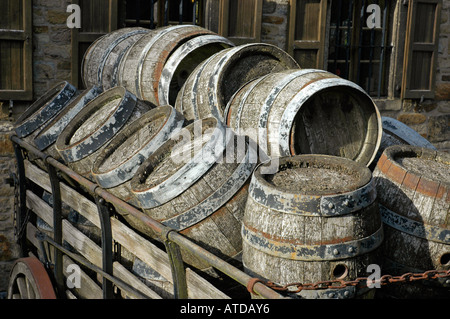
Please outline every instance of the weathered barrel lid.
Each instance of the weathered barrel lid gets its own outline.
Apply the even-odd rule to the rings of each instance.
[[[132,114],[137,101],[137,98],[123,87],[114,87],[104,92],[88,103],[71,121],[60,134],[55,145],[62,158],[68,163],[78,161],[88,156],[96,151],[114,136],[126,123]],[[106,105],[114,100],[118,100],[111,112],[103,115],[101,123],[98,126],[86,133],[75,141],[70,141],[78,131],[79,128]]]
[[[75,95],[77,93],[77,89],[71,84],[66,81],[64,81],[57,84],[34,102],[19,118],[15,124],[15,132],[20,138],[28,136],[46,123],[59,113]]]
[[[131,179],[138,169],[141,164],[165,142],[174,134],[182,128],[184,123],[184,117],[179,113],[170,105],[166,105],[155,108],[149,111],[128,125],[112,139],[106,148],[99,154],[94,163],[92,169],[92,174],[99,185],[105,188],[111,188],[119,185]],[[147,128],[150,124],[155,124],[155,128],[146,136],[144,140],[139,140],[139,144],[133,146],[131,142],[126,145],[136,147],[127,150],[124,157],[120,158],[118,162],[105,167],[105,162],[119,149],[121,145],[125,145],[129,139],[133,138],[141,130]]]
[[[139,202],[142,208],[147,209],[159,206],[171,200],[183,192],[200,178],[204,174],[221,158],[226,147],[233,139],[234,134],[224,126],[221,122],[214,118],[206,118],[204,119],[195,121],[174,135],[145,161],[140,167],[131,181],[131,188],[133,193]],[[170,171],[163,170],[162,176],[158,176],[153,180],[149,180],[156,175],[161,175],[160,168],[164,164],[171,164]],[[189,151],[189,158],[181,158],[181,155],[185,155],[185,151]],[[203,134],[208,132],[206,142]],[[200,147],[194,143],[202,142]],[[193,156],[192,155],[190,146],[194,152]],[[179,143],[181,138],[184,143]],[[168,161],[169,156],[172,160]]]
[[[42,151],[44,150],[52,144],[55,143],[59,135],[62,131],[69,123],[73,118],[88,102],[92,100],[99,95],[103,91],[99,88],[95,86],[82,92],[75,98],[70,101],[68,105],[39,132],[35,137],[34,142],[38,149]]]
[[[253,174],[249,189],[249,196],[269,208],[291,214],[300,214],[306,216],[333,216],[349,214],[368,206],[376,200],[376,190],[372,182],[372,176],[370,170],[363,165],[347,158],[317,154],[310,155],[300,155],[276,158],[261,164],[256,168]],[[342,181],[330,185],[323,180],[323,173],[312,177],[298,177],[298,183],[289,184],[289,180],[294,177],[297,169],[311,170],[320,169],[337,173],[336,178],[348,177],[346,184]],[[265,174],[261,173],[263,168],[275,165],[278,169],[277,173]],[[286,187],[274,182],[278,174],[279,182],[286,183]],[[324,187],[314,186],[307,188],[312,183],[322,183]],[[293,171],[280,178],[280,173],[289,170]]]
[[[183,59],[194,51],[204,46],[211,44],[222,44],[226,48],[235,46],[233,42],[224,37],[214,34],[208,34],[206,35],[202,35],[194,38],[181,45],[169,58],[165,64],[163,69],[161,73],[161,77],[159,83],[159,92],[158,96],[160,105],[164,105],[169,103],[170,85],[175,72]]]

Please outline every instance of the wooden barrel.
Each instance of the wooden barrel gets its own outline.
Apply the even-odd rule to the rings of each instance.
[[[376,157],[371,166],[372,172],[375,167],[379,159],[386,148],[393,145],[408,145],[428,148],[431,149],[436,150],[436,147],[433,145],[426,139],[417,132],[405,124],[393,118],[387,117],[381,117],[382,123],[382,137],[379,150],[378,148]]]
[[[173,26],[159,28],[144,36],[129,49],[121,62],[119,70],[119,85],[126,87],[129,91],[135,94],[138,98],[149,101],[159,106],[160,96],[159,86],[163,71],[172,54],[185,43],[194,38],[204,35],[215,35],[213,32],[198,26],[188,25],[177,25]],[[200,52],[198,58],[188,53],[186,63],[178,60],[179,66],[173,70],[172,80],[179,79],[187,76],[195,66],[205,58],[224,48],[223,45],[229,42],[221,37],[216,37],[216,45],[205,45],[201,48],[201,42],[189,42],[197,46],[187,48],[193,51],[199,48]],[[172,89],[175,89],[175,82],[170,81],[169,86],[173,82]]]
[[[179,131],[184,125],[184,117],[180,114],[170,105],[166,105],[151,110],[133,122],[124,127],[99,154],[92,167],[92,174],[99,185],[104,188],[109,190],[112,194],[127,202],[131,200],[133,196],[131,192],[130,181],[135,174],[140,165],[165,142],[175,133]]]
[[[214,54],[229,47],[233,47],[234,45],[231,41],[221,36],[213,34],[209,34],[193,38],[181,45],[170,57],[167,61],[161,73],[161,76],[159,84],[159,104],[162,105],[168,104],[175,105],[176,100],[178,93],[185,82],[196,66]]]
[[[55,144],[58,137],[63,130],[76,115],[92,100],[102,93],[101,89],[95,86],[82,92],[69,102],[66,107],[43,128],[38,132],[34,138],[34,143],[39,150],[44,151],[56,159],[61,160],[62,159],[56,149]]]
[[[85,53],[82,61],[81,74],[83,82],[86,87],[95,86],[101,87],[105,90],[118,85],[117,76],[118,69],[121,60],[128,49],[132,45],[143,36],[151,31],[150,30],[138,27],[133,28],[122,28],[109,33],[99,38],[91,44]]]
[[[35,132],[59,113],[77,93],[77,91],[75,87],[66,81],[57,84],[40,97],[29,107],[24,112],[15,123],[15,131],[18,137],[22,138],[26,137]]]
[[[392,275],[402,275],[409,272],[420,273],[430,270],[450,270],[450,154],[416,146],[400,145],[395,145],[386,148],[381,157],[373,174],[380,205],[380,210],[385,231],[385,238],[382,248],[384,263],[383,272]],[[390,285],[383,289],[387,294],[401,298],[450,298],[450,286],[447,277],[441,281],[417,281],[413,283]]]
[[[257,160],[256,149],[245,137],[238,137],[215,118],[207,118],[190,124],[177,133],[146,160],[137,171],[131,182],[132,190],[144,212],[154,219],[188,237],[199,245],[227,261],[240,255],[242,247],[240,228],[247,196],[248,183]],[[183,260],[194,267],[208,272],[212,275],[216,275],[206,263],[186,250],[182,250]],[[133,226],[150,237],[156,237],[146,226],[137,223]]]
[[[293,58],[285,52],[277,47],[269,44],[257,43],[238,46],[221,51],[199,65],[191,74],[183,87],[178,94],[175,106],[178,111],[183,113],[187,120],[195,120],[213,116],[224,122],[224,111],[227,104],[233,95],[241,86],[250,81],[270,73],[277,72],[288,69],[296,69],[300,68]]]
[[[348,158],[368,166],[374,159],[381,140],[382,130],[380,113],[373,101],[362,88],[355,84],[326,71],[310,69],[288,70],[276,73],[272,73],[248,83],[237,92],[227,105],[226,116],[227,125],[240,134],[246,134],[257,142],[263,151],[272,157],[305,154],[323,154]]]
[[[277,158],[257,168],[254,172],[251,180],[242,228],[243,244],[243,264],[247,273],[283,285],[293,283],[314,283],[320,281],[339,279],[348,280],[367,276],[367,265],[378,263],[377,252],[383,238],[383,231],[374,187],[370,170],[362,165],[346,158],[323,155],[297,155],[299,156]],[[306,298],[327,298],[333,293],[335,298],[358,296],[365,294],[367,290],[354,290],[354,286],[344,289],[331,289],[300,292],[300,296]],[[262,174],[261,170],[266,166],[275,164],[278,168],[278,172],[271,174]]]
[[[104,92],[87,104],[70,122],[64,129],[59,136],[56,142],[56,148],[60,155],[70,168],[89,179],[92,180],[91,170],[93,162],[101,151],[114,136],[125,126],[141,116],[152,108],[150,104],[146,102],[138,100],[135,96],[122,87],[115,87]]]

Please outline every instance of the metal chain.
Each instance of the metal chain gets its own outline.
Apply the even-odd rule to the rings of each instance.
[[[360,288],[368,287],[368,284],[373,285],[379,284],[381,285],[385,285],[393,283],[410,282],[421,280],[427,280],[450,277],[450,270],[431,270],[421,273],[406,273],[400,276],[384,275],[378,279],[374,279],[367,277],[360,277],[350,281],[339,279],[323,281],[319,281],[315,283],[292,283],[281,286],[273,282],[269,281],[265,282],[266,285],[274,290],[284,292],[297,293],[303,290],[336,289],[344,288],[350,286],[357,286]]]

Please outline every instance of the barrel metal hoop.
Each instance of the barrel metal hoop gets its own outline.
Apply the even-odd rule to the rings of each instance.
[[[172,80],[173,76],[179,65],[182,60],[188,55],[192,53],[192,49],[196,44],[200,47],[208,44],[215,43],[219,43],[226,44],[232,47],[235,46],[231,41],[223,37],[218,35],[211,34],[209,35],[204,35],[196,37],[188,41],[179,47],[169,58],[165,64],[163,69],[161,73],[161,77],[159,81],[159,90],[161,94],[158,95],[160,105],[169,104],[169,87]]]
[[[104,52],[101,59],[97,74],[97,85],[102,85],[103,71],[107,60],[112,51],[113,51],[118,44],[124,41],[133,36],[140,34],[145,34],[149,32],[149,30],[145,29],[137,29],[139,30],[134,30],[121,35],[108,45],[107,49]]]
[[[267,127],[267,123],[271,108],[275,100],[283,89],[298,77],[311,73],[327,73],[323,70],[311,69],[303,69],[287,74],[280,82],[276,83],[269,93],[261,108],[260,113],[258,129],[258,141],[264,151],[268,154],[267,135],[268,137]]]
[[[336,195],[326,196],[297,194],[291,193],[268,186],[264,185],[257,177],[253,176],[249,189],[249,195],[259,204],[274,210],[290,214],[315,217],[332,217],[346,215],[360,210],[368,206],[374,202],[377,196],[375,187],[372,181],[360,188],[356,190]]]
[[[439,243],[450,244],[450,229],[441,228],[436,226],[429,225],[415,221],[400,215],[390,210],[384,206],[380,204],[380,212],[382,221],[387,225],[397,230],[410,235],[420,238]]]
[[[51,119],[62,110],[73,96],[77,93],[77,89],[71,84],[67,82],[64,82],[64,86],[58,91],[55,90],[59,87],[56,86],[45,94],[39,99],[30,106],[29,109],[33,108],[36,104],[45,102],[45,98],[51,97],[57,93],[57,96],[52,100],[46,103],[46,105],[39,110],[38,110],[33,114],[29,115],[25,122],[19,125],[14,129],[18,137],[22,138],[27,136],[42,126]]]
[[[127,160],[120,165],[106,172],[100,173],[92,170],[92,174],[100,186],[104,188],[113,188],[131,179],[134,175],[142,163],[166,141],[167,141],[171,134],[174,134],[180,130],[184,122],[184,118],[172,108],[172,110],[163,126],[160,129],[153,137],[150,142],[145,145],[137,152]]]
[[[290,135],[292,128],[294,118],[306,101],[314,94],[323,88],[327,88],[345,85],[345,86],[353,88],[366,95],[368,95],[358,85],[350,81],[335,77],[331,78],[323,79],[313,82],[304,88],[297,93],[287,106],[281,118],[278,135],[279,147],[280,156],[291,156],[290,145]]]
[[[133,192],[141,204],[144,209],[148,209],[159,206],[171,200],[183,192],[199,179],[205,173],[211,168],[223,153],[230,141],[233,141],[234,135],[231,130],[227,130],[223,124],[217,120],[217,124],[211,138],[203,147],[201,151],[194,155],[190,161],[161,183],[150,189],[140,192]]]
[[[376,189],[372,179],[368,184],[354,191],[343,194],[341,194],[330,196],[322,196],[320,203],[320,208],[321,216],[337,216],[349,214],[360,210],[372,204],[376,200],[377,196]]]
[[[150,41],[148,41],[144,47],[140,52],[141,52],[138,62],[136,73],[135,85],[137,97],[141,99],[145,99],[142,94],[141,86],[141,82],[143,67],[146,57],[149,52],[151,48],[161,37],[170,32],[176,29],[190,27],[187,25],[178,25],[172,26],[166,29],[156,31],[158,32],[156,36],[152,37]],[[152,34],[154,33],[149,33]]]
[[[247,152],[243,161],[228,179],[225,183],[220,186],[216,191],[199,204],[187,211],[173,217],[162,222],[165,226],[181,231],[198,223],[210,216],[231,199],[242,187],[251,175],[256,165],[257,151],[249,145]]]
[[[39,150],[43,151],[44,150],[57,140],[58,136],[69,123],[71,119],[76,116],[80,110],[84,108],[87,104],[89,102],[98,96],[103,91],[99,88],[95,86],[80,94],[79,101],[65,114],[49,128],[45,127],[41,132],[47,131],[44,133],[38,133],[38,134],[34,141]]]
[[[379,247],[383,239],[383,228],[381,227],[371,235],[362,239],[335,244],[313,245],[303,245],[275,240],[269,238],[260,232],[251,230],[244,224],[242,227],[242,233],[243,239],[251,246],[258,250],[273,256],[292,260],[307,261],[326,261],[345,259],[368,253]]]
[[[136,97],[128,91],[126,91],[115,111],[103,124],[101,128],[97,130],[92,134],[81,141],[73,145],[70,145],[64,149],[57,149],[61,155],[68,163],[78,161],[88,156],[98,150],[105,142],[113,137],[126,123],[131,116],[137,103]]]
[[[246,48],[255,45],[251,43],[231,48],[227,51],[221,51],[223,52],[222,56],[215,66],[214,73],[210,76],[208,86],[208,92],[209,104],[211,108],[211,114],[222,122],[224,122],[224,111],[219,110],[218,98],[220,74],[224,66],[228,63],[230,58],[238,52],[246,49]]]
[[[384,132],[387,131],[387,133],[393,135],[398,138],[399,138],[409,145],[413,145],[432,149],[435,150],[437,148],[415,131],[405,124],[399,121],[392,118],[386,117],[381,117]]]
[[[201,119],[197,105],[198,85],[199,85],[202,73],[205,68],[215,56],[216,55],[213,55],[202,63],[195,73],[193,73],[195,76],[193,80],[193,86],[191,92],[191,100],[192,110],[194,114],[194,120],[198,120]],[[181,99],[181,107],[180,111],[183,111],[183,107],[182,100],[184,99]],[[183,95],[181,96],[184,96],[185,85],[184,87],[183,85]]]

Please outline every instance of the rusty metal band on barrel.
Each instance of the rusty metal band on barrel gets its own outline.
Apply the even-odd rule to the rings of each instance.
[[[185,43],[173,53],[165,64],[163,69],[161,73],[161,77],[159,83],[159,91],[163,93],[158,95],[160,105],[164,105],[169,103],[169,88],[174,74],[182,60],[188,55],[193,52],[191,48],[198,44],[198,47],[213,43],[221,43],[226,44],[230,46],[234,46],[233,42],[221,36],[217,35],[203,35],[192,39]]]
[[[200,203],[189,210],[169,219],[162,221],[161,223],[178,231],[180,231],[192,226],[207,218],[231,199],[243,186],[251,175],[256,165],[257,154],[257,150],[250,145],[249,145],[245,156],[242,162],[225,183],[220,186],[216,191]]]
[[[183,166],[163,182],[150,189],[143,192],[133,192],[144,209],[148,209],[159,206],[169,201],[179,195],[192,185],[216,163],[217,159],[221,156],[229,143],[233,142],[234,134],[224,126],[221,122],[217,120],[217,125],[215,128],[210,140],[204,146],[201,151],[194,155],[192,159],[187,164]]]
[[[171,106],[171,111],[165,123],[153,138],[139,150],[131,156],[128,160],[106,172],[99,173],[98,171],[91,171],[98,184],[104,188],[110,188],[115,187],[131,179],[139,167],[139,165],[164,143],[168,139],[171,134],[174,134],[180,130],[184,122],[184,119],[181,114],[177,112]],[[97,160],[102,160],[99,156]],[[93,167],[96,167],[96,162]]]
[[[66,162],[74,162],[82,159],[93,153],[97,150],[116,134],[118,130],[124,126],[132,114],[137,102],[136,96],[125,90],[125,94],[117,107],[115,112],[105,122],[102,127],[98,129],[92,134],[83,139],[81,142],[68,146],[64,149],[57,149]]]

